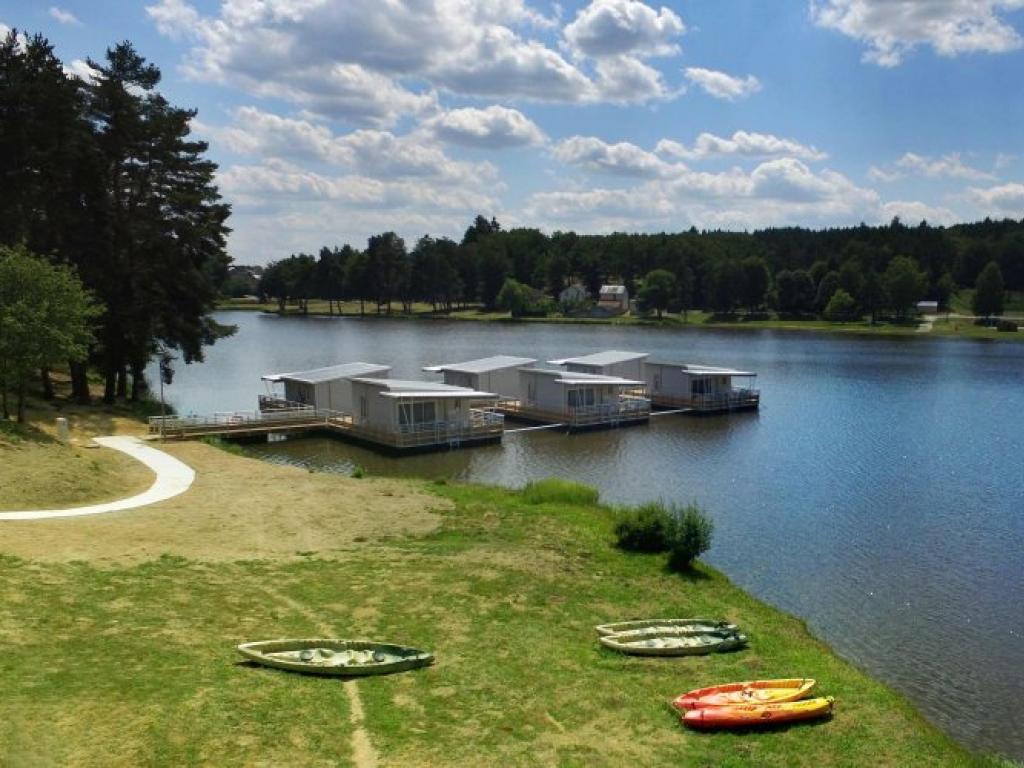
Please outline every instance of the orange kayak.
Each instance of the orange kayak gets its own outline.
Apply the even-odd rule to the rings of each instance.
[[[701,729],[758,727],[817,718],[825,716],[832,712],[834,701],[833,697],[809,699],[795,702],[742,705],[696,709],[685,712],[681,721],[688,726]]]
[[[724,684],[694,690],[679,696],[671,702],[672,706],[681,711],[704,708],[736,705],[781,703],[799,700],[808,694],[815,684],[815,679],[793,679],[762,680]]]

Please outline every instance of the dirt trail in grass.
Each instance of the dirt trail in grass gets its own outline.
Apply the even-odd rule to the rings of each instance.
[[[377,768],[380,760],[364,726],[365,717],[356,679],[350,679],[342,683],[350,704],[350,713],[349,718],[353,729],[351,742],[353,757],[356,768]],[[331,638],[335,635],[334,627],[323,621],[321,616],[309,606],[269,587],[261,586],[260,590],[277,603],[285,606],[306,619],[323,638]]]

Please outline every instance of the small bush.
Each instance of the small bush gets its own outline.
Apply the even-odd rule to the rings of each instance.
[[[363,479],[366,475],[366,470],[362,466],[357,464],[353,468],[351,472],[350,477],[357,479]]]
[[[544,480],[529,482],[522,491],[523,499],[529,504],[556,503],[583,506],[598,504],[599,492],[590,486],[557,478],[549,478]]]
[[[1002,319],[997,322],[996,327],[997,331],[1002,332],[1018,332],[1018,326],[1016,322],[1006,319]]]
[[[669,550],[677,534],[677,520],[672,510],[659,502],[651,502],[625,512],[616,523],[614,530],[617,547],[628,551],[648,553],[657,553]]]
[[[689,505],[676,512],[677,522],[675,536],[671,544],[668,566],[672,571],[680,571],[688,569],[692,565],[693,560],[710,548],[713,531],[713,523],[696,505]]]

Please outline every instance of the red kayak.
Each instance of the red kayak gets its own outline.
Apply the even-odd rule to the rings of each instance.
[[[693,728],[706,729],[751,728],[812,719],[826,716],[832,712],[834,701],[832,697],[810,699],[794,702],[771,704],[758,704],[703,708],[686,711],[682,718],[684,724]]]
[[[697,689],[681,695],[671,702],[672,706],[681,711],[711,707],[754,704],[769,704],[796,701],[806,696],[815,685],[815,680],[808,678],[792,679],[759,680],[724,684]]]

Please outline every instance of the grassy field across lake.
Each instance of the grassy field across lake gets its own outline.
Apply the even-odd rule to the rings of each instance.
[[[864,766],[962,766],[999,764],[969,755],[920,716],[904,698],[854,668],[809,635],[801,622],[757,601],[705,565],[683,576],[669,573],[659,556],[627,555],[611,546],[614,511],[562,486],[521,492],[465,485],[340,477],[275,466],[195,442],[166,447],[197,470],[197,482],[186,494],[153,507],[88,518],[0,524],[0,764],[7,766],[269,765]],[[679,692],[716,682],[810,675],[838,703],[832,720],[754,733],[700,733],[684,730],[666,703]],[[233,646],[246,640],[315,636],[374,637],[433,650],[438,662],[430,669],[350,683],[300,676],[242,663]],[[721,617],[739,623],[752,639],[748,650],[687,660],[620,657],[597,644],[593,624],[657,615]],[[46,451],[74,450],[46,443]],[[30,447],[12,444],[13,455]]]

